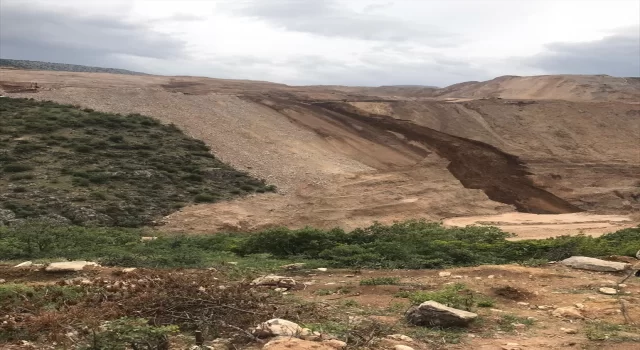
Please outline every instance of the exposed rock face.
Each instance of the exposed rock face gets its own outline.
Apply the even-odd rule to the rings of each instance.
[[[579,269],[583,269],[587,270],[605,272],[616,272],[623,271],[629,269],[631,265],[627,263],[615,262],[598,259],[594,258],[579,256],[573,256],[569,258],[561,261],[560,263],[564,265]]]
[[[67,272],[82,271],[85,267],[90,266],[92,267],[99,266],[96,262],[82,261],[70,261],[68,262],[58,262],[49,264],[45,269],[45,271],[50,272]]]
[[[477,318],[477,314],[449,307],[434,301],[427,301],[417,306],[411,308],[406,312],[405,316],[408,322],[414,325],[425,326],[438,326],[442,327],[465,326]]]

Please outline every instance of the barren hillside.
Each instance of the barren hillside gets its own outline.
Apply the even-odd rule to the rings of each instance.
[[[393,87],[392,94],[376,97],[380,90],[331,87],[295,87],[264,82],[222,80],[202,78],[146,76],[6,70],[0,72],[0,85],[8,95],[58,101],[121,114],[142,113],[176,125],[192,136],[204,140],[222,160],[280,187],[280,193],[254,196],[229,202],[190,206],[167,217],[166,224],[169,229],[203,232],[259,228],[279,225],[353,228],[371,223],[420,218],[435,220],[452,217],[497,214],[516,211],[545,214],[587,211],[595,213],[637,215],[640,208],[640,192],[637,175],[640,171],[640,105],[629,103],[638,88],[628,80],[615,86],[604,77],[580,77],[588,87],[576,92],[577,77],[497,78],[494,90],[470,83],[461,85],[435,99],[408,98],[401,93],[431,88]],[[621,221],[595,218],[591,221],[605,221],[614,226],[632,225],[628,218]],[[614,86],[615,93],[593,94],[603,84]],[[500,90],[503,99],[473,99],[486,96]],[[453,97],[472,97],[464,103],[438,99]],[[29,82],[38,82],[38,90],[29,91]],[[544,101],[565,98],[572,101]]]

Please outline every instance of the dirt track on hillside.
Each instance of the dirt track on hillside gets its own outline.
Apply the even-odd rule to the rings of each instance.
[[[389,98],[383,99],[315,87],[291,87],[263,82],[232,81],[197,78],[143,77],[85,73],[2,71],[0,80],[13,84],[37,81],[41,89],[36,93],[10,95],[52,100],[117,113],[141,113],[175,124],[192,136],[204,140],[221,160],[279,186],[280,194],[258,195],[229,202],[189,206],[167,217],[165,229],[204,233],[222,230],[251,230],[274,226],[302,227],[306,226],[355,228],[378,221],[384,223],[409,219],[438,220],[451,217],[499,214],[515,210],[537,213],[565,213],[587,210],[597,213],[637,214],[640,210],[637,171],[640,167],[640,106],[613,102],[592,103],[559,101],[475,100],[455,103],[435,100],[413,101]]]

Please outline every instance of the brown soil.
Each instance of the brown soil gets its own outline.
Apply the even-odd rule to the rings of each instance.
[[[640,105],[616,102],[585,102],[484,99],[420,98],[397,96],[378,97],[369,89],[330,87],[294,87],[264,82],[222,80],[190,77],[132,76],[104,74],[0,70],[0,82],[12,85],[37,81],[40,88],[37,94],[6,93],[10,96],[23,96],[75,104],[103,111],[146,114],[177,125],[189,134],[206,142],[222,160],[278,186],[280,194],[255,196],[230,202],[190,206],[166,218],[166,229],[202,233],[224,230],[252,230],[270,226],[301,227],[305,226],[354,228],[378,221],[384,223],[409,219],[439,220],[452,217],[500,214],[516,210],[537,213],[569,213],[585,210],[592,214],[631,215],[631,226],[640,219],[640,192],[637,175],[640,171]],[[550,84],[544,95],[527,95],[514,87],[510,97],[548,98]],[[566,227],[560,231],[541,230],[537,233],[546,236],[567,232]],[[618,90],[634,91],[636,85],[628,82]],[[583,94],[573,100],[603,100]],[[589,89],[597,89],[603,78],[596,77]],[[569,234],[579,233],[581,223],[576,223]],[[406,91],[394,86],[394,91]]]

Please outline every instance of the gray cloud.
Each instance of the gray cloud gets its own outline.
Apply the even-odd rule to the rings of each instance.
[[[640,76],[640,27],[633,27],[622,30],[615,34],[604,38],[600,40],[580,43],[554,43],[546,46],[547,52],[532,57],[525,60],[525,64],[542,69],[549,73],[578,74],[606,74],[616,76]]]
[[[0,12],[0,55],[5,58],[25,59],[80,64],[109,64],[112,55],[127,55],[157,58],[174,58],[183,56],[185,52],[185,43],[169,36],[153,32],[143,25],[129,23],[119,18],[105,16],[95,17],[88,17],[69,11],[58,11],[26,6],[2,4]]]
[[[417,41],[436,47],[455,46],[461,44],[461,39],[456,34],[439,29],[424,23],[417,23],[375,14],[371,11],[388,5],[384,4],[370,6],[365,9],[365,13],[360,13],[350,10],[343,5],[333,0],[272,0],[268,1],[256,0],[247,2],[242,2],[243,6],[232,8],[234,14],[260,19],[287,30],[331,37],[339,37],[366,40],[395,42],[402,41]]]

